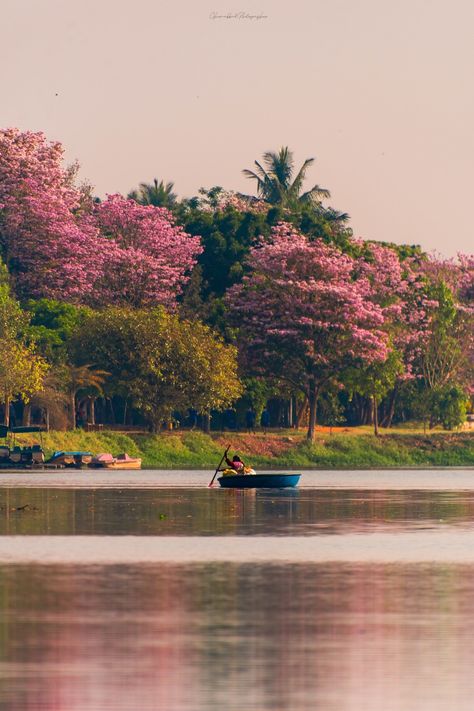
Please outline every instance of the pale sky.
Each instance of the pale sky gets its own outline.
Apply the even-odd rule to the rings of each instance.
[[[308,187],[316,182],[332,191],[331,206],[350,214],[355,236],[413,244],[448,255],[474,251],[471,209],[474,160],[474,1],[463,0],[221,0],[0,0],[0,125],[40,131],[64,144],[68,161],[79,160],[81,177],[93,183],[98,194],[128,191],[142,181],[151,182],[154,177],[174,182],[179,196],[195,195],[199,187],[212,185],[252,193],[252,184],[241,173],[265,152],[288,144],[299,164],[309,156],[317,159],[308,176]]]

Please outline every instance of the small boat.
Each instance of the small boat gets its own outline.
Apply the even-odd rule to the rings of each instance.
[[[293,474],[287,473],[262,473],[258,474],[241,475],[239,474],[218,477],[219,485],[224,488],[279,488],[294,487],[298,484],[301,474],[297,473]]]
[[[82,466],[90,464],[92,460],[92,453],[83,451],[55,451],[54,453],[46,463],[49,464],[59,466],[63,466],[67,468],[81,468]]]
[[[32,451],[32,462],[35,464],[42,464],[46,461],[45,460],[44,452],[42,448],[39,444],[34,444],[31,449]]]
[[[108,464],[114,463],[115,459],[111,453],[100,453],[93,457],[88,467],[95,468],[104,468]]]
[[[120,454],[115,457],[109,453],[102,453],[93,458],[92,462],[89,466],[96,468],[131,470],[141,469],[141,458],[134,458],[125,453]]]
[[[9,446],[5,445],[0,445],[0,461],[3,460],[9,460],[10,450]]]
[[[21,460],[22,451],[20,446],[17,445],[13,447],[13,448],[10,452],[10,461],[14,464],[19,464]]]

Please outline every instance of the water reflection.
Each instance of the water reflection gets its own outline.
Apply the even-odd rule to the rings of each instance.
[[[91,711],[132,709],[178,711],[261,711],[358,710],[463,711],[472,708],[474,647],[474,569],[468,566],[312,565],[237,565],[229,563],[187,566],[127,566],[68,569],[57,567],[8,568],[0,570],[0,596],[3,612],[0,623],[0,705],[1,709]]]
[[[232,491],[177,487],[164,489],[0,489],[0,547],[9,565],[0,564],[0,711],[242,711],[471,711],[474,689],[472,670],[474,662],[474,491],[360,490]],[[292,550],[285,563],[269,562],[276,551]],[[109,564],[90,564],[101,545]],[[127,549],[126,565],[108,554]],[[23,553],[9,557],[8,546]],[[216,550],[223,554],[220,563],[214,557]]]
[[[162,535],[166,536],[193,535],[316,535],[354,532],[412,530],[442,528],[453,526],[474,529],[474,492],[347,490],[334,491],[311,489],[301,490],[245,491],[198,489],[65,489],[5,489],[0,489],[0,535]]]

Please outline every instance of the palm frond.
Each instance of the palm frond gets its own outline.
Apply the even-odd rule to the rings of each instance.
[[[331,196],[330,191],[315,184],[311,189],[300,196],[300,201],[305,202],[320,203],[323,199],[327,199]]]
[[[306,171],[308,167],[314,163],[315,158],[307,158],[304,162],[293,182],[291,185],[291,192],[299,196],[304,181],[306,176]]]

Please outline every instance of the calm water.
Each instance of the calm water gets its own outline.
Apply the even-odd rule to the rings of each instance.
[[[206,488],[208,473],[124,473],[91,477],[90,473],[0,474],[0,711],[162,711],[472,711],[474,689],[474,470],[431,472],[317,472],[304,474],[299,490],[241,492]]]

